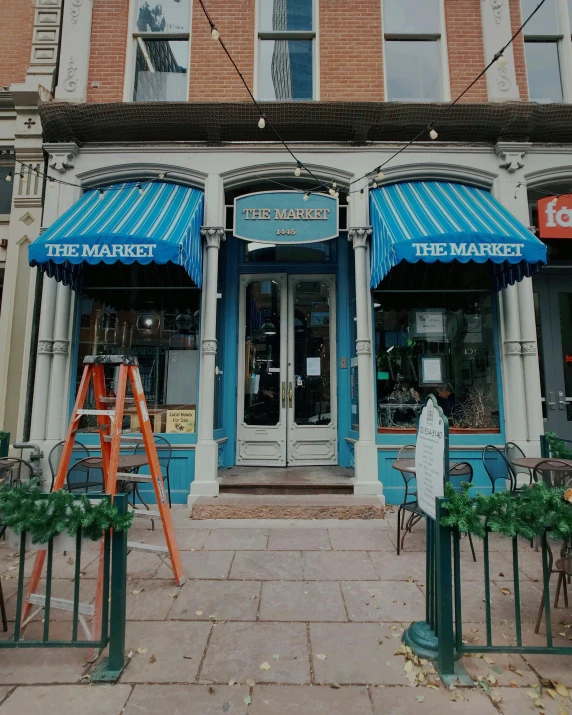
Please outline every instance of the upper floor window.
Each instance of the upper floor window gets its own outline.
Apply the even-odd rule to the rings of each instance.
[[[313,0],[259,0],[258,41],[258,98],[263,101],[313,100],[315,95],[315,25]]]
[[[135,67],[133,85],[133,101],[186,101],[188,94],[189,36],[190,24],[190,0],[135,0],[135,16],[133,36],[135,44]]]
[[[547,0],[544,4],[524,27],[525,45],[525,56],[530,100],[540,102],[562,102],[564,98],[565,58],[570,55],[570,19],[572,11],[572,0]],[[522,19],[528,18],[538,4],[535,0],[521,0]]]
[[[383,0],[384,53],[387,95],[388,101],[439,101],[443,99],[443,66],[441,40],[442,34],[441,0]]]

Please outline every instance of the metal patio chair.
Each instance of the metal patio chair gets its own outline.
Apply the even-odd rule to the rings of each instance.
[[[397,516],[397,555],[400,555],[406,534],[411,532],[412,529],[425,515],[418,505],[417,499],[416,482],[416,475],[414,471],[398,470],[403,478],[405,487],[404,500],[399,506]],[[415,445],[406,445],[399,450],[397,457],[397,461],[404,460],[415,460]],[[406,523],[406,511],[409,515]]]
[[[533,477],[533,470],[529,468],[518,465],[514,463],[514,459],[525,458],[526,456],[519,446],[512,442],[508,442],[505,446],[504,453],[513,476],[513,491],[519,491],[524,486],[531,486],[534,480]]]
[[[48,462],[51,474],[51,484],[50,491],[53,490],[54,483],[62,453],[65,440],[62,440],[55,445],[51,450],[48,457]],[[87,447],[80,442],[75,440],[72,456],[79,456],[80,459],[84,459],[90,456]]]
[[[66,486],[68,491],[73,492],[80,492],[85,494],[92,493],[102,493],[105,487],[103,471],[100,459],[93,457],[87,457],[79,460],[71,466],[70,466],[66,475]]]
[[[502,451],[497,447],[493,445],[488,445],[483,449],[482,459],[483,465],[491,483],[492,489],[492,493],[495,493],[498,481],[504,482],[504,486],[513,492],[515,480],[507,459]]]
[[[169,469],[173,451],[170,442],[165,438],[159,435],[154,435],[154,440],[157,452],[160,467],[163,480],[167,487],[169,506],[172,507],[170,487],[170,476]],[[145,455],[146,453],[144,442],[140,441],[136,446],[134,450],[134,454]],[[142,503],[146,505],[139,492],[138,483],[134,481],[134,499],[133,503],[135,503],[135,494],[138,496]],[[137,468],[136,472],[140,471]]]

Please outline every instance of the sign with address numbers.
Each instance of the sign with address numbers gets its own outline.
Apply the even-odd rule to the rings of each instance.
[[[338,237],[338,201],[335,197],[321,193],[312,193],[306,194],[301,191],[285,191],[252,193],[236,198],[234,204],[234,235],[241,239],[263,243],[308,243],[328,240]]]
[[[448,471],[448,420],[432,395],[429,396],[419,418],[415,455],[415,469],[417,486],[418,502],[421,509],[432,519],[436,519],[436,504],[435,499],[444,495],[445,476]]]

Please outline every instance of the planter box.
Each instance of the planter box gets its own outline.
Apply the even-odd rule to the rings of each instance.
[[[0,437],[0,457],[7,457],[9,448],[10,437],[10,433],[5,433],[4,436]]]
[[[451,434],[500,434],[500,428],[468,428],[454,427],[450,427],[449,432]]]
[[[71,552],[76,552],[76,537],[62,533],[55,536],[53,540],[53,547],[54,553]],[[6,531],[8,547],[14,550],[19,550],[20,546],[20,535],[16,533],[7,527]],[[26,550],[47,550],[48,542],[44,543],[40,543],[32,542],[28,534],[26,537]],[[86,539],[81,539],[81,552],[84,552],[86,548]]]

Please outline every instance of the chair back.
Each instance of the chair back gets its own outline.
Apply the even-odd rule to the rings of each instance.
[[[50,491],[52,491],[63,450],[65,444],[65,440],[62,440],[55,445],[51,450],[48,457],[48,462],[51,474],[51,484]],[[89,457],[89,451],[85,445],[76,440],[73,447],[72,458],[77,456],[81,459]]]
[[[416,449],[416,445],[412,444],[403,446],[399,449],[397,457],[398,460],[407,459],[415,459]]]
[[[534,470],[534,477],[535,481],[543,481],[548,487],[569,488],[572,484],[572,467],[569,462],[565,462],[557,459],[545,459],[537,464]]]
[[[463,483],[472,483],[473,479],[473,470],[472,465],[468,462],[459,462],[451,465],[449,469],[449,476],[448,481],[457,492],[461,492]]]
[[[502,481],[505,488],[513,489],[514,479],[507,460],[503,452],[493,445],[489,445],[484,448],[482,456],[483,465],[491,483],[493,493],[495,492],[498,481]]]
[[[531,486],[533,479],[533,474],[531,469],[514,464],[514,459],[525,458],[526,456],[519,446],[512,442],[508,442],[505,446],[504,452],[510,467],[513,477],[515,489],[519,489],[523,486]]]
[[[172,445],[167,439],[159,435],[153,435],[159,462],[163,476],[168,476],[169,467],[172,456]],[[145,443],[142,441],[135,445],[134,454],[146,454]]]
[[[94,492],[101,493],[104,489],[104,481],[103,470],[101,467],[93,466],[93,462],[98,458],[88,457],[80,459],[69,468],[66,476],[67,488],[69,492],[80,492],[85,493]]]

